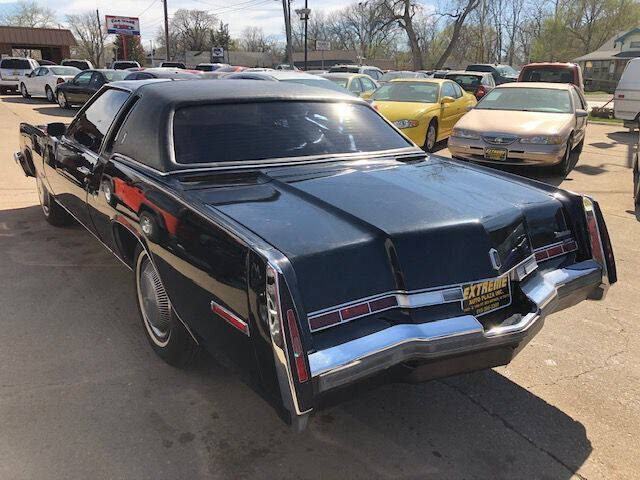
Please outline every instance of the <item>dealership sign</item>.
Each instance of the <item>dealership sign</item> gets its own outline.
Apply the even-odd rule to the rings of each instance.
[[[131,35],[140,36],[139,19],[134,17],[110,16],[106,16],[106,23],[107,33],[110,34]]]

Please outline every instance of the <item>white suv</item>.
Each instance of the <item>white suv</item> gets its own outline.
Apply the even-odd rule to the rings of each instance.
[[[382,70],[377,67],[364,65],[360,66],[356,65],[338,64],[333,66],[329,69],[329,73],[358,73],[367,75],[377,81],[381,78],[384,73]]]
[[[31,72],[34,69],[39,67],[39,63],[35,59],[20,57],[3,57],[0,61],[0,94],[5,94],[9,91],[17,91],[20,83],[20,79]]]

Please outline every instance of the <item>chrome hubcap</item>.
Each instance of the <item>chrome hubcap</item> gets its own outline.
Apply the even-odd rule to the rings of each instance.
[[[58,102],[61,107],[64,107],[66,103],[66,100],[63,93],[59,93],[58,96]]]
[[[435,141],[436,135],[435,129],[433,126],[429,126],[427,134],[427,146],[430,150],[435,145]]]
[[[26,96],[27,93],[26,88],[23,83],[21,86],[21,92],[23,96]]]
[[[138,299],[145,326],[153,342],[162,348],[168,344],[171,332],[170,327],[171,308],[168,297],[157,272],[145,251],[139,256],[136,271],[136,279],[137,283]]]
[[[47,93],[46,91],[47,97],[47,98],[49,101],[53,101],[53,94],[51,90],[52,89],[47,88]]]

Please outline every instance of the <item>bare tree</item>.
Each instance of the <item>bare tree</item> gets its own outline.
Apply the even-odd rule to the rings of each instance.
[[[104,42],[107,37],[106,32],[100,28],[95,12],[90,11],[80,14],[66,15],[66,21],[78,44],[78,50],[79,56],[88,59],[98,68],[104,64]]]
[[[435,65],[436,68],[441,68],[445,63],[453,50],[457,45],[462,28],[469,14],[479,6],[481,0],[458,0],[455,4],[455,10],[452,12],[446,12],[441,14],[444,16],[453,19],[452,30],[451,36],[447,46]]]
[[[14,10],[0,18],[0,23],[8,25],[38,28],[54,28],[60,26],[56,19],[55,12],[49,8],[38,5],[34,0],[29,1],[24,0],[17,3]]]
[[[423,59],[420,47],[420,40],[414,26],[414,18],[420,7],[416,0],[386,0],[382,2],[386,15],[390,18],[386,21],[389,23],[395,21],[406,33],[408,40],[409,47],[411,52],[414,71],[423,69]]]
[[[172,55],[176,54],[184,56],[187,51],[202,51],[209,50],[212,46],[212,36],[216,30],[218,20],[216,16],[203,10],[179,9],[174,14],[169,23],[169,48]],[[156,36],[156,40],[163,49],[166,42],[163,28],[159,28]]]
[[[259,52],[269,52],[274,50],[277,42],[271,35],[266,35],[261,27],[249,26],[242,30],[242,32],[239,40],[240,46],[244,51]]]

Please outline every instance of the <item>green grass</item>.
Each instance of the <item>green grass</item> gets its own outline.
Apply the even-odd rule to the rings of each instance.
[[[590,114],[589,114],[588,118],[589,122],[598,123],[603,123],[615,125],[623,125],[623,121],[619,119],[613,118],[607,118],[595,117]]]

